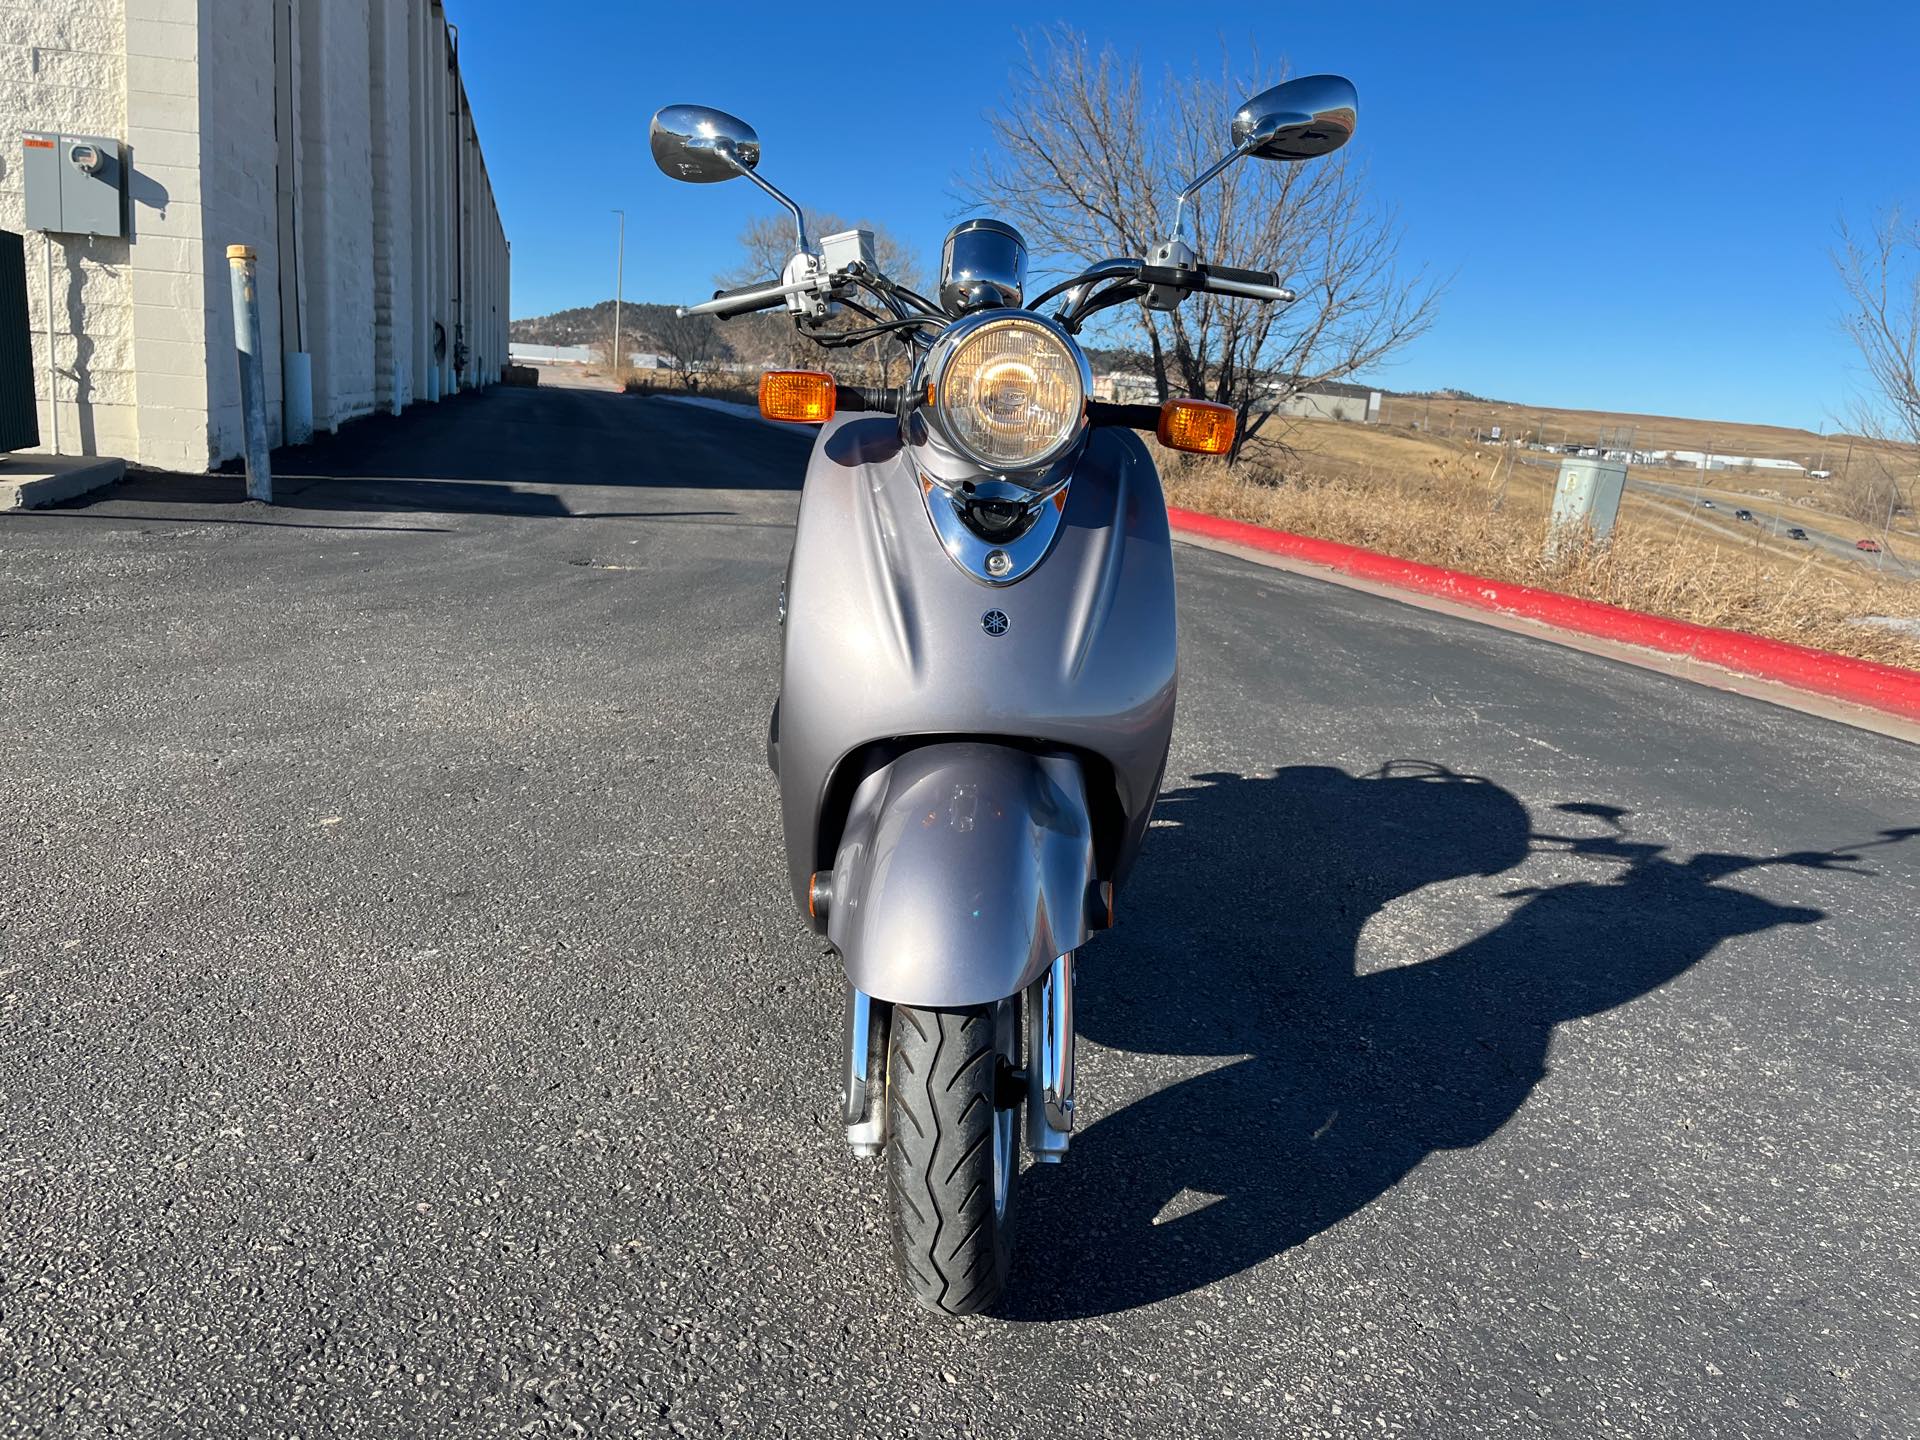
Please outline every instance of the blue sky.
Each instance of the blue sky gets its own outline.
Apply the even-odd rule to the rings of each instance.
[[[1272,3],[937,5],[688,4],[447,0],[513,254],[514,315],[539,314],[612,294],[616,205],[628,210],[626,293],[630,299],[683,301],[709,294],[714,275],[738,262],[738,230],[769,203],[748,185],[678,186],[655,171],[646,148],[646,120],[660,104],[693,100],[741,113],[761,132],[764,172],[808,206],[881,221],[934,260],[941,235],[962,210],[954,180],[988,144],[982,114],[1008,92],[1021,27],[1066,20],[1160,73],[1218,69],[1222,43],[1252,42],[1301,71],[1346,73],[1362,97],[1358,137],[1378,198],[1400,208],[1407,256],[1454,278],[1434,329],[1375,379],[1401,389],[1453,386],[1512,401],[1832,428],[1860,380],[1837,321],[1841,300],[1828,258],[1837,222],[1898,201],[1920,210],[1920,3],[1745,3],[1276,6]]]

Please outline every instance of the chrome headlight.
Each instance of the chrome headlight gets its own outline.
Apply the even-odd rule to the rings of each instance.
[[[1030,314],[989,311],[962,319],[942,334],[926,358],[924,371],[933,420],[943,439],[965,459],[992,473],[1029,472],[1046,468],[1077,441],[1084,425],[1092,374],[1082,353],[1067,335],[1052,323]]]

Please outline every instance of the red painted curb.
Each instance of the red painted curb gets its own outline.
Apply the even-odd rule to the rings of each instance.
[[[1912,719],[1920,719],[1920,672],[1767,638],[1650,615],[1599,602],[1399,559],[1364,549],[1169,506],[1169,517],[1175,530],[1295,558],[1364,579],[1585,634],[1651,649]]]

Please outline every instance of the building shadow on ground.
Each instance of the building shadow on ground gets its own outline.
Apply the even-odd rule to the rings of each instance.
[[[183,475],[141,470],[132,473],[111,491],[111,499],[157,505],[192,505],[204,511],[232,509],[232,514],[200,514],[190,518],[201,524],[213,519],[234,523],[297,525],[299,513],[410,515],[474,514],[562,519],[730,518],[739,513],[728,508],[583,510],[572,507],[563,495],[504,483],[278,472],[274,476],[275,500],[270,506],[248,500],[243,476],[227,474]],[[381,526],[377,528],[445,529],[437,526]]]
[[[268,523],[309,510],[338,515],[476,515],[559,519],[712,520],[738,523],[719,492],[731,490],[798,491],[803,481],[812,438],[753,420],[655,399],[590,390],[495,387],[409,408],[400,415],[365,416],[303,445],[276,449],[270,455],[274,496],[271,506],[249,501],[238,461],[206,475],[134,469],[122,483],[51,512],[71,514],[105,501],[195,508],[199,522]],[[610,492],[664,491],[683,491],[681,507],[609,504]]]
[[[1103,1117],[1076,1137],[1066,1165],[1028,1169],[1020,1205],[1030,1220],[1003,1312],[1007,1318],[1049,1320],[1110,1314],[1193,1291],[1286,1251],[1368,1205],[1435,1151],[1478,1146],[1514,1116],[1544,1076],[1554,1026],[1622,1005],[1671,981],[1732,937],[1822,921],[1824,911],[1773,902],[1724,883],[1763,866],[1856,871],[1864,850],[1911,839],[1920,829],[1887,831],[1847,850],[1761,856],[1704,853],[1683,859],[1634,833],[1631,813],[1602,803],[1564,803],[1543,828],[1504,787],[1436,765],[1399,761],[1367,775],[1303,766],[1253,778],[1217,773],[1163,796],[1144,861],[1126,894],[1122,925],[1087,949],[1080,966],[1078,1029],[1088,1039],[1121,1051],[1228,1057],[1225,1064]],[[1422,945],[1412,915],[1385,948],[1391,967],[1357,970],[1362,927],[1394,900],[1453,879],[1502,876],[1540,849],[1560,852],[1585,873],[1563,882],[1503,892],[1514,906],[1494,928],[1456,945]]]

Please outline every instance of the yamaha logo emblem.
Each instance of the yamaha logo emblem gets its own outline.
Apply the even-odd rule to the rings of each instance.
[[[988,635],[997,637],[1005,634],[1009,625],[1008,617],[1002,610],[994,609],[984,613],[981,618],[982,628]]]

